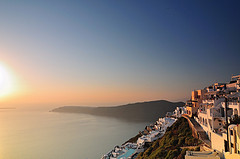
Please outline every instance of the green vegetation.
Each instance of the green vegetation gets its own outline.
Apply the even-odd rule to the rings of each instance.
[[[164,136],[161,138],[152,143],[146,150],[138,155],[137,159],[164,159],[162,158],[171,159],[183,159],[185,154],[187,150],[195,150],[199,152],[200,148],[199,146],[194,149],[182,148],[180,147],[189,146],[195,146],[200,144],[200,141],[192,136],[192,131],[186,119],[184,118],[180,118],[169,128],[167,130]]]

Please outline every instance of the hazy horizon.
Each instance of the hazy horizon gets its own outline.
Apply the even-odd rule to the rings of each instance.
[[[191,90],[200,89],[215,82],[228,82],[233,74],[239,74],[240,44],[240,20],[239,1],[131,1],[111,1],[107,0],[99,1],[16,1],[0,1],[0,74],[1,78],[0,85],[0,107],[30,108],[35,107],[51,108],[68,105],[93,106],[109,106],[155,100],[184,101],[190,98]]]

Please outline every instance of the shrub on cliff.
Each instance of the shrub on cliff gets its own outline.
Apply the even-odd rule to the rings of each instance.
[[[178,150],[176,149],[168,151],[166,158],[168,158],[168,159],[176,157],[180,154]]]
[[[170,127],[167,130],[164,136],[161,138],[152,143],[153,144],[149,147],[148,147],[146,151],[138,155],[137,159],[160,159],[164,158],[168,159],[172,159],[176,158],[180,159],[184,158],[185,152],[186,154],[186,149],[181,150],[180,146],[181,147],[185,146],[189,146],[198,144],[198,139],[196,139],[192,136],[192,132],[186,119],[184,118],[180,118]]]

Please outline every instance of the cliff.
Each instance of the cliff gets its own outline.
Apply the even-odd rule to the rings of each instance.
[[[192,136],[192,131],[186,119],[184,118],[180,118],[170,127],[167,130],[163,137],[151,143],[145,147],[145,151],[141,153],[137,156],[137,159],[165,159],[163,158],[172,159],[184,159],[184,156],[186,152],[186,150],[190,150],[192,149],[188,148],[193,146],[196,148],[191,150],[199,150],[199,146],[201,143],[200,141]]]

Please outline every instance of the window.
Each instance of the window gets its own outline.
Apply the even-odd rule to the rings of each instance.
[[[231,143],[231,147],[233,147],[233,143]]]
[[[238,115],[238,110],[236,109],[234,109],[234,115]]]
[[[229,145],[227,141],[225,139],[224,142],[225,152],[228,152],[229,150]]]
[[[223,123],[219,123],[219,126],[223,125],[221,124]]]
[[[230,130],[230,134],[233,135],[233,130]]]

